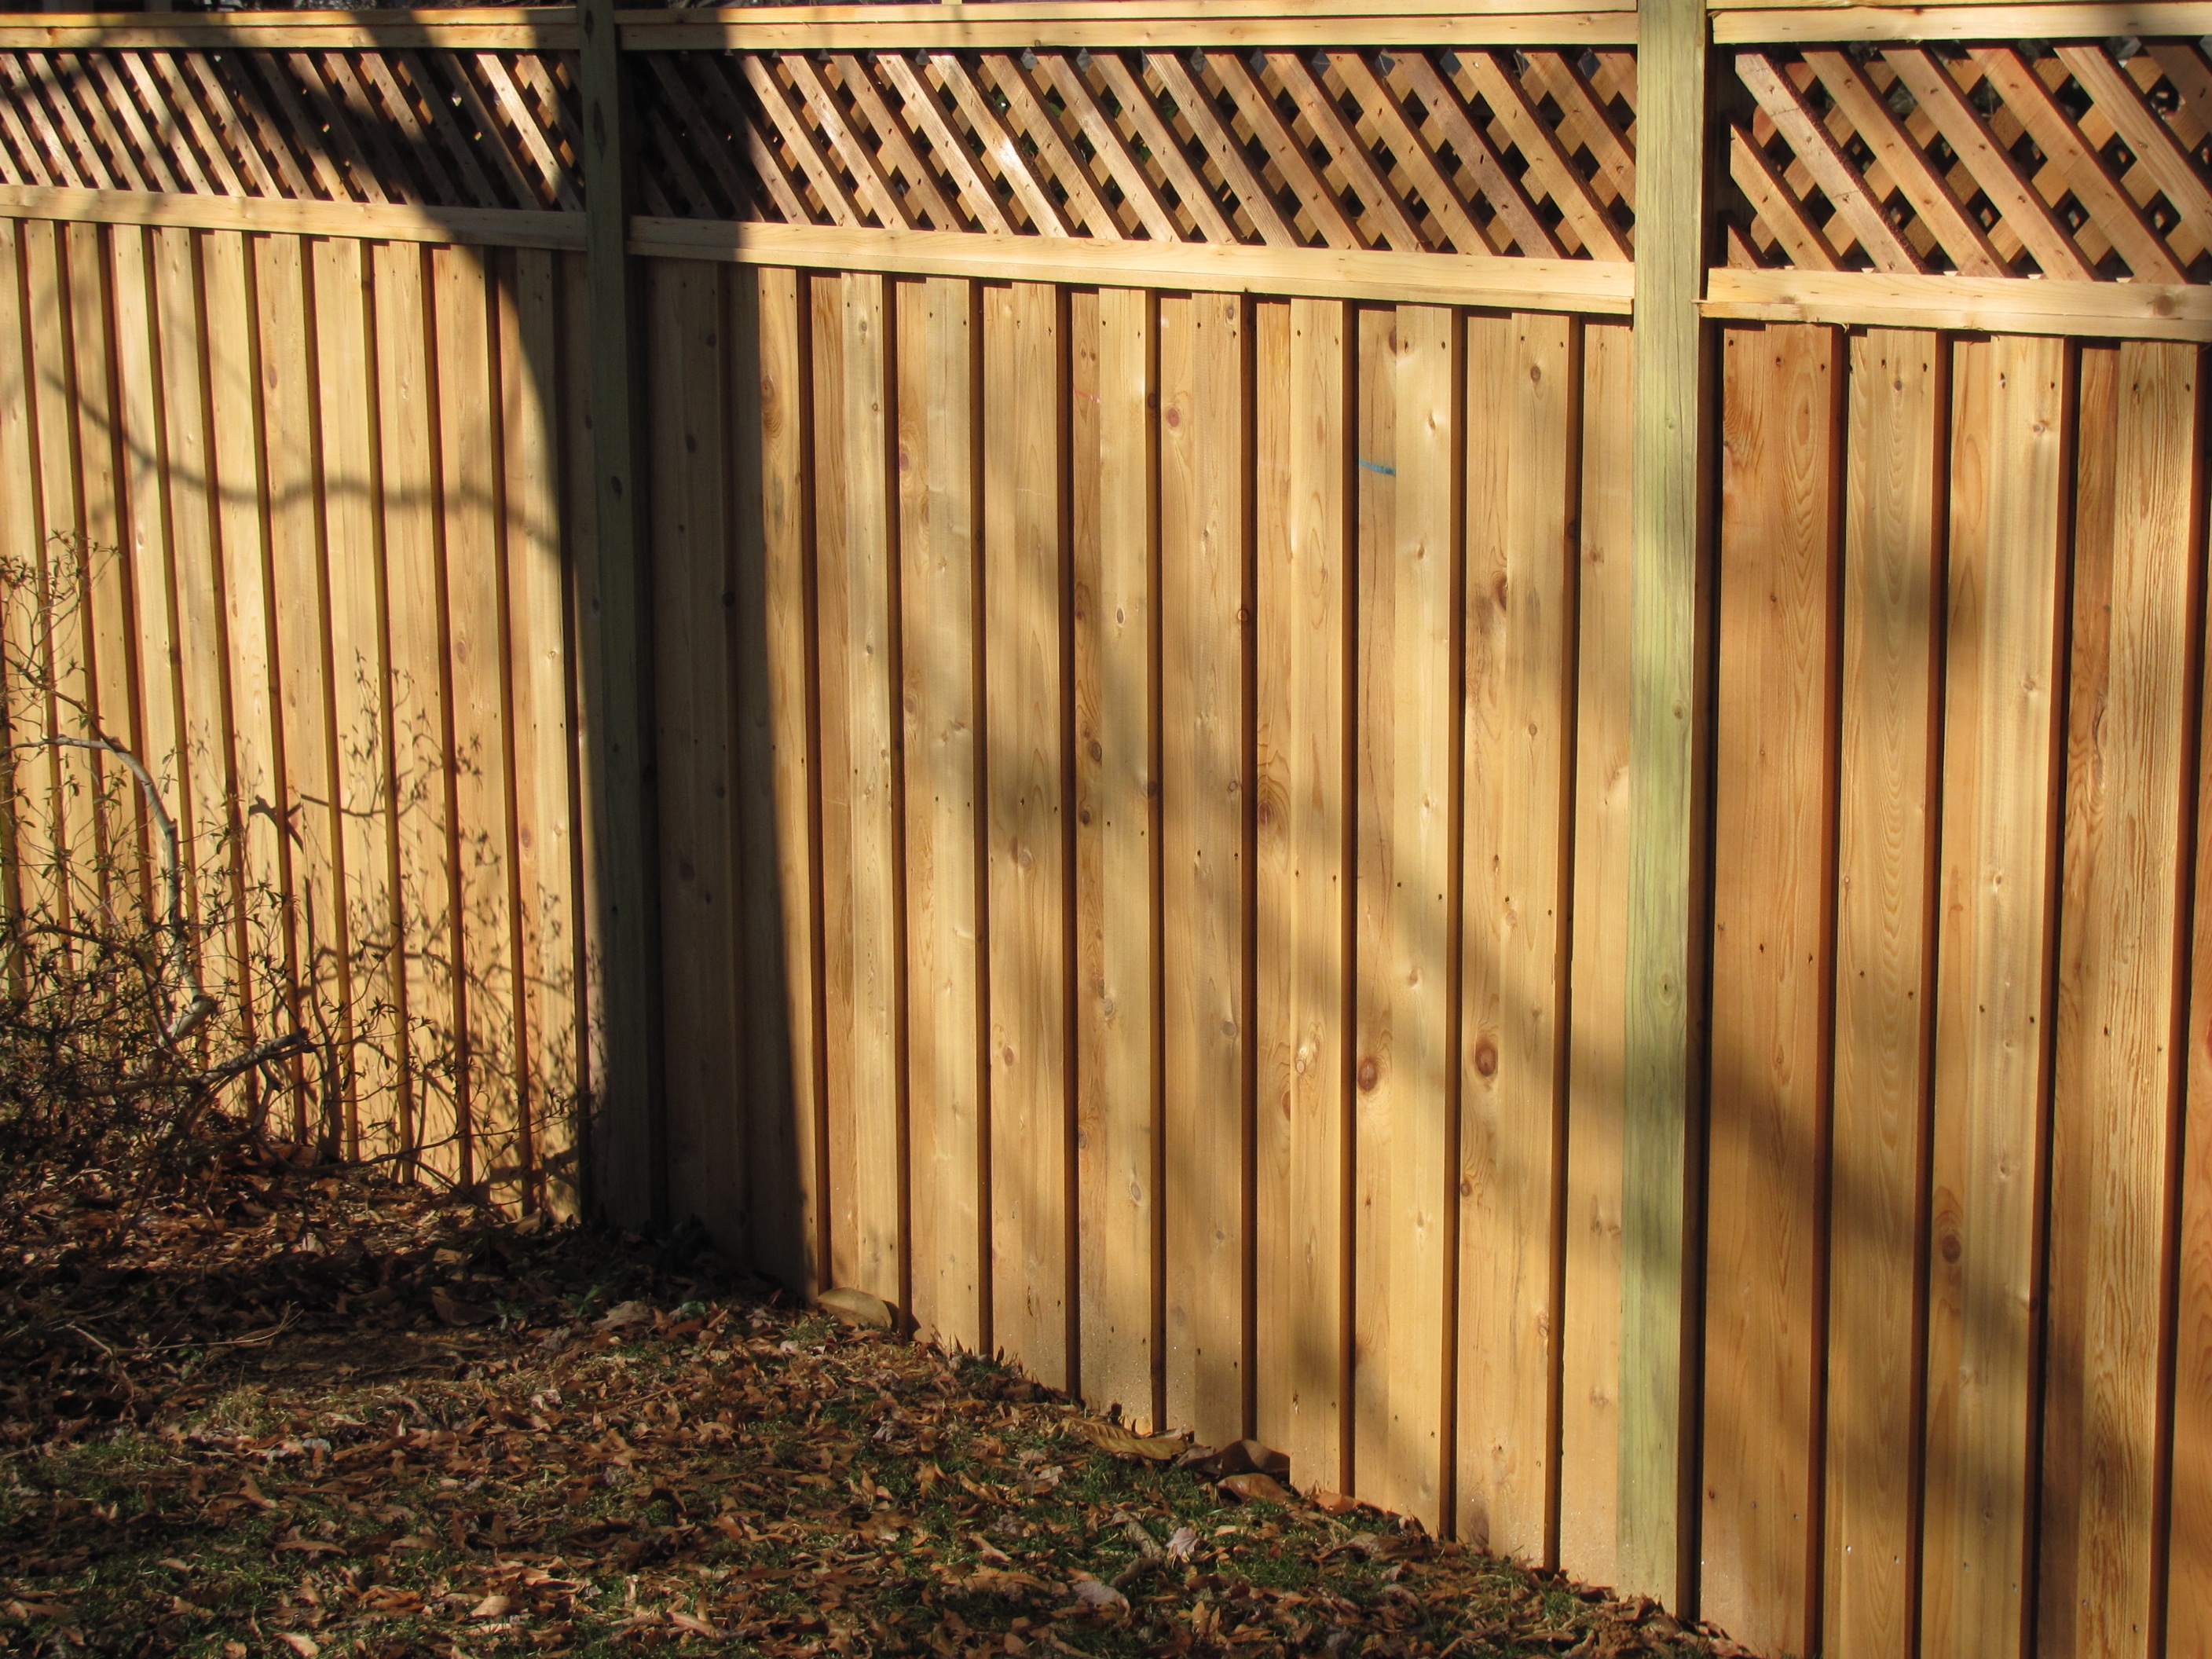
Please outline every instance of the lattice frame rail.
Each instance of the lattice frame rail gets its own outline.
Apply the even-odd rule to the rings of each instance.
[[[1527,0],[1511,13],[1381,0],[1015,0],[1000,4],[624,12],[618,33],[641,131],[637,246],[700,257],[1100,279],[1626,310],[1636,247],[1639,96],[1633,10]],[[1843,8],[1714,10],[1724,166],[1708,315],[1919,318],[1924,324],[2212,336],[2212,61],[2189,6]],[[17,211],[340,232],[342,210],[359,210],[362,233],[579,247],[585,220],[576,13],[549,8],[501,11],[85,17],[0,21],[0,191]]]

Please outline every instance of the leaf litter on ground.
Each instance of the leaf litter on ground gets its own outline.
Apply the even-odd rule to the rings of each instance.
[[[185,1654],[197,1659],[488,1659],[502,1654],[1218,1655],[1674,1656],[1732,1650],[1644,1601],[1622,1601],[1465,1548],[1341,1499],[1297,1497],[1280,1455],[1249,1441],[1207,1449],[1094,1416],[1002,1365],[922,1346],[884,1328],[866,1304],[800,1310],[720,1261],[696,1235],[657,1243],[526,1221],[362,1174],[298,1166],[279,1151],[240,1151],[191,1191],[125,1209],[92,1176],[34,1205],[0,1273],[0,1648],[36,1656]]]

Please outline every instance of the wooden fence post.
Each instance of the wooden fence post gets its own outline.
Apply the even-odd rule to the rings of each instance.
[[[642,1228],[664,1219],[665,1207],[655,748],[650,556],[646,479],[641,288],[627,244],[635,159],[612,0],[580,0],[580,9],[586,248],[590,306],[590,409],[598,536],[601,704],[592,724],[597,748],[591,773],[602,805],[600,952],[607,1052],[597,1117],[606,1139],[595,1158],[604,1182],[601,1207],[617,1224]]]
[[[1630,878],[1626,1031],[1618,1587],[1687,1611],[1695,1594],[1698,1194],[1703,1066],[1709,552],[1709,356],[1698,311],[1707,258],[1709,124],[1706,0],[1640,0],[1638,42],[1640,100],[1634,324]]]

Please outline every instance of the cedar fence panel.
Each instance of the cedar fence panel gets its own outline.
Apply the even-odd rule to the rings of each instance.
[[[2212,342],[2212,21],[2194,7],[1716,8],[1702,303],[1709,371],[1686,442],[1650,428],[1635,319],[1639,18],[1631,10],[1012,2],[987,6],[605,13],[597,35],[568,10],[0,21],[0,512],[15,554],[88,584],[76,635],[40,641],[108,731],[152,762],[217,912],[224,1046],[306,1025],[344,1058],[334,1097],[301,1074],[264,1102],[280,1133],[532,1206],[684,1224],[795,1291],[871,1290],[918,1336],[1007,1358],[1134,1425],[1282,1446],[1300,1487],[1348,1492],[1479,1545],[1670,1601],[1774,1655],[2200,1653],[2212,1624],[2212,1045],[2203,999],[2204,344]],[[634,94],[641,512],[604,513],[583,162],[587,52],[615,51]],[[2,888],[13,920],[143,891],[143,817],[89,755],[37,745],[16,752]],[[599,618],[647,597],[650,817],[615,791]],[[613,990],[654,998],[659,1101],[610,1115]],[[1688,985],[1634,969],[1635,903],[1671,869],[1689,882]],[[1651,1036],[1691,1054],[1686,1174],[1650,1166]],[[605,910],[602,851],[654,821],[647,928]],[[1694,507],[1686,568],[1636,508],[1637,477]],[[1682,1425],[1654,1465],[1651,1356],[1674,1345]],[[1654,640],[1653,571],[1682,568],[1686,639]],[[655,1194],[640,1210],[606,1168],[641,1147]],[[1638,1249],[1669,1208],[1685,1224],[1679,1262]],[[1638,817],[1639,772],[1680,805]],[[1697,696],[1655,704],[1672,661]]]

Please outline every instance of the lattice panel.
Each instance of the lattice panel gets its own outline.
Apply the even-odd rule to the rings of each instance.
[[[1286,51],[641,54],[634,70],[647,131],[647,211],[672,216],[1100,238],[1627,259],[1632,255],[1636,84],[1632,52]]]
[[[557,53],[386,51],[118,51],[0,52],[0,171],[9,183],[131,191],[492,208],[575,209],[581,205],[574,70]]]
[[[1731,264],[1803,268],[2180,283],[2212,277],[2212,65],[2195,42],[2124,42],[1744,52],[1735,59],[1749,114],[1734,124],[1731,173],[1741,196],[1729,228]]]

